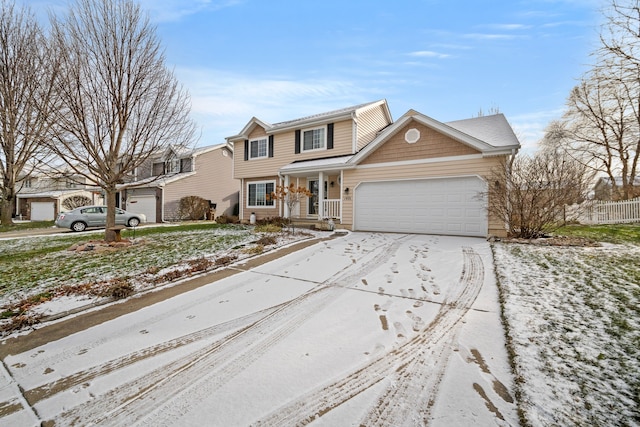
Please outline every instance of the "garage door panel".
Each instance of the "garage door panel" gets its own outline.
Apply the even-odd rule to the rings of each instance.
[[[30,219],[33,221],[49,221],[55,219],[55,206],[54,202],[31,202],[31,212]]]
[[[143,213],[146,217],[147,223],[154,223],[157,221],[156,214],[156,196],[143,195],[139,196],[130,196],[127,206],[127,210],[136,213]]]
[[[482,180],[476,177],[420,179],[415,180],[362,183],[356,189],[354,200],[355,220],[354,229],[359,230],[464,235],[485,237],[487,233],[487,216],[483,198],[478,195],[485,191],[486,185]]]

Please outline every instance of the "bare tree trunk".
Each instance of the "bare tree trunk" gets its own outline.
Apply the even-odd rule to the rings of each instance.
[[[45,155],[44,146],[41,142],[48,129],[48,116],[47,107],[50,103],[52,92],[51,83],[55,70],[53,59],[48,53],[48,44],[35,18],[28,8],[17,9],[14,3],[9,1],[0,1],[0,194],[2,211],[0,222],[4,225],[11,225],[17,182],[29,175],[37,163],[38,159]]]
[[[1,224],[4,226],[10,225],[13,223],[12,219],[12,215],[14,208],[14,199],[11,194],[5,193],[2,197],[0,201],[0,206]]]
[[[112,242],[116,240],[117,233],[112,229],[115,225],[115,215],[107,215],[106,222],[105,241]],[[106,189],[106,194],[105,194],[107,209],[108,212],[115,212],[116,206],[116,192],[115,187],[111,189]]]
[[[161,46],[148,17],[143,15],[139,5],[132,0],[76,0],[70,7],[68,15],[64,21],[52,20],[52,32],[61,70],[55,83],[59,107],[52,110],[51,118],[53,129],[49,145],[74,172],[103,189],[107,199],[107,227],[104,240],[112,241],[116,234],[109,230],[115,224],[115,194],[120,185],[134,186],[134,171],[154,156],[170,147],[183,147],[191,143],[196,128],[189,117],[190,105],[189,97],[166,66]]]

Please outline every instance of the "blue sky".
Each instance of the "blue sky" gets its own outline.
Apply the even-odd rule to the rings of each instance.
[[[329,0],[141,0],[141,5],[152,17],[166,51],[167,64],[192,96],[192,115],[201,131],[199,147],[224,142],[225,137],[237,134],[253,116],[274,123],[385,98],[395,120],[411,108],[443,122],[478,116],[479,110],[499,109],[511,123],[522,142],[524,151],[532,151],[549,121],[561,117],[567,95],[593,59],[589,55],[597,46],[602,0],[467,0],[397,0],[393,1]],[[65,5],[63,0],[22,0],[40,11]]]

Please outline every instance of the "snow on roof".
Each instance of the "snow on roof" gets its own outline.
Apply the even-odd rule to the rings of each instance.
[[[475,118],[446,122],[445,124],[459,131],[471,136],[495,147],[509,146],[514,145],[520,145],[517,137],[503,114],[496,114],[494,115],[477,117]]]
[[[98,186],[91,188],[74,189],[66,190],[53,190],[35,193],[28,193],[20,192],[17,194],[17,198],[49,198],[58,199],[64,196],[72,195],[78,193],[82,193],[94,191],[99,190]]]
[[[353,106],[317,114],[304,117],[288,121],[276,123],[272,125],[271,130],[276,130],[282,128],[287,128],[301,123],[317,121],[338,116],[348,115],[360,109],[378,104],[384,102],[384,100],[377,100],[379,101],[365,103]]]
[[[290,172],[303,169],[306,171],[313,170],[314,168],[318,168],[322,170],[327,170],[332,168],[330,167],[341,167],[347,164],[347,163],[354,155],[344,155],[342,156],[336,156],[324,158],[301,161],[296,161],[284,166],[279,170],[282,172]]]

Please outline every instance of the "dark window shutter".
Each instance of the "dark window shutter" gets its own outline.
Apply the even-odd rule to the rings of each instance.
[[[246,140],[244,142],[244,159],[246,162],[249,158],[249,142],[250,141]]]
[[[327,149],[333,149],[334,147],[334,124],[330,122],[327,126]]]
[[[268,157],[274,157],[274,135],[269,135],[268,144]]]
[[[300,153],[301,136],[301,132],[300,130],[296,130],[295,133],[295,152],[296,154]]]

